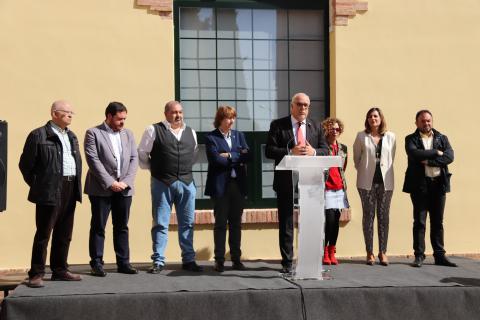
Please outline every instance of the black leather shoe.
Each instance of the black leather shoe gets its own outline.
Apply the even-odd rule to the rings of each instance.
[[[44,275],[36,275],[34,276],[29,278],[28,281],[27,280],[25,284],[29,287],[32,288],[39,288],[44,287],[43,276]]]
[[[215,263],[214,270],[218,272],[224,272],[224,262],[220,261],[216,261]]]
[[[422,267],[423,263],[425,258],[422,256],[416,256],[414,262],[412,264],[413,267]]]
[[[443,256],[439,257],[435,257],[435,265],[445,266],[450,267],[458,267],[456,263],[454,263],[447,259],[447,257]]]
[[[195,261],[193,261],[186,263],[182,264],[182,269],[187,271],[196,272],[201,272],[203,271],[203,267],[199,266]]]
[[[93,265],[91,269],[91,275],[94,276],[101,277],[105,277],[107,274],[104,270],[102,265]]]
[[[138,272],[139,271],[135,268],[131,266],[133,265],[128,264],[117,268],[117,272],[119,273],[128,274],[137,274]]]
[[[292,272],[292,266],[290,265],[285,265],[287,266],[282,266],[282,270],[281,268],[280,273],[287,274],[288,274]]]
[[[60,272],[56,272],[52,273],[51,280],[54,281],[81,281],[82,279],[80,275],[74,274],[69,271],[64,271]]]
[[[233,261],[232,264],[232,269],[234,270],[238,270],[242,271],[247,269],[246,268],[244,264],[240,261]]]
[[[154,263],[150,269],[149,268],[148,273],[155,274],[157,274],[164,270],[165,266],[163,265],[156,264]]]

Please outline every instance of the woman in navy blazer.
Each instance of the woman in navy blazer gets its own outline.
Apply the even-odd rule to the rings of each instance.
[[[243,211],[245,198],[247,194],[246,171],[246,164],[250,158],[250,152],[243,133],[232,129],[234,123],[236,119],[236,110],[229,106],[220,106],[217,111],[214,123],[215,129],[207,135],[205,140],[208,163],[208,171],[205,194],[211,196],[214,203],[214,214],[215,218],[214,233],[214,245],[215,271],[224,272],[226,230],[227,222],[229,227],[229,244],[232,263],[232,268],[236,270],[242,270],[246,268],[241,261],[241,219]]]

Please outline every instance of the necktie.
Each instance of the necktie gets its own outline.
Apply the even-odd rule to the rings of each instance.
[[[303,123],[304,122],[298,122],[297,135],[297,144],[302,145],[300,146],[305,146],[305,138],[302,130],[301,127]]]

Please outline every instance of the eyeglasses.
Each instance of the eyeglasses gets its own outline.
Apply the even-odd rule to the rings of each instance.
[[[309,104],[305,103],[296,102],[295,105],[299,108],[303,108],[307,109],[309,108]]]
[[[75,113],[73,111],[60,109],[56,109],[56,110],[53,111],[56,112],[62,112],[68,115],[75,115]]]
[[[339,128],[329,128],[330,131],[339,132],[341,132],[341,129]]]

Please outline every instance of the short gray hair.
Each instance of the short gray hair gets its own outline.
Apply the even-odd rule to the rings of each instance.
[[[302,92],[300,92],[295,94],[294,94],[291,99],[291,104],[294,104],[294,100],[295,101],[297,97],[301,96],[305,96],[306,97],[310,100],[309,96],[306,94]]]

